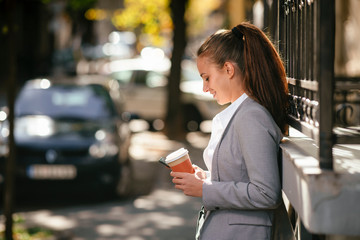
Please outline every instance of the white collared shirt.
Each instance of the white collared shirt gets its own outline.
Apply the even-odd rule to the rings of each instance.
[[[244,93],[236,100],[229,106],[214,117],[212,121],[212,127],[211,136],[208,145],[205,149],[203,153],[203,158],[206,166],[209,172],[210,173],[211,173],[212,161],[215,149],[219,142],[222,136],[224,131],[228,124],[230,120],[234,114],[236,110],[241,104],[248,96]]]

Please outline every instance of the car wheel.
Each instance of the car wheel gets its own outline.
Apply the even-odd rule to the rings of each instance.
[[[116,195],[120,197],[125,197],[130,196],[132,192],[133,174],[133,169],[130,160],[127,161],[127,162],[123,164],[120,171],[120,175],[117,183],[116,190]]]

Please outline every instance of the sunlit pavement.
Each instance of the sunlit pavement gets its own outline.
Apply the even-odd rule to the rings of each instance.
[[[21,213],[26,220],[28,224],[45,227],[59,232],[59,239],[74,239],[78,240],[97,239],[122,239],[131,240],[154,239],[193,239],[195,229],[196,213],[200,206],[199,202],[191,198],[186,197],[177,191],[158,189],[153,191],[150,195],[139,197],[134,200],[123,202],[114,201],[106,203],[83,206],[63,208],[58,210],[40,210],[31,212]]]
[[[74,204],[63,207],[37,208],[37,210],[21,211],[17,214],[23,217],[27,226],[39,226],[54,230],[58,234],[56,239],[91,240],[148,240],[162,239],[181,240],[194,239],[197,213],[201,206],[200,199],[186,196],[179,191],[174,189],[169,174],[170,170],[156,162],[161,156],[165,156],[170,152],[184,146],[189,149],[191,159],[196,164],[202,167],[202,151],[208,140],[208,135],[193,133],[188,136],[188,143],[181,143],[168,140],[164,135],[157,133],[144,132],[133,135],[130,151],[133,160],[133,165],[136,170],[134,184],[134,193],[136,197],[125,199],[111,199],[107,201],[83,204]]]

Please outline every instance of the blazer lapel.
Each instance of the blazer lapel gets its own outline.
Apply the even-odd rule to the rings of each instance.
[[[229,129],[229,128],[233,121],[235,115],[237,115],[242,107],[242,106],[246,105],[246,102],[252,100],[250,97],[247,97],[239,106],[234,113],[230,119],[215,149],[213,157],[212,163],[211,180],[218,181],[220,181],[219,162],[219,149],[222,142],[225,136]]]

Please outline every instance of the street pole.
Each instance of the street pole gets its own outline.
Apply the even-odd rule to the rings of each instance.
[[[6,0],[4,1],[6,12],[5,11],[6,16],[5,21],[6,25],[3,29],[2,33],[6,40],[6,53],[5,58],[9,60],[7,61],[8,65],[6,69],[8,70],[8,74],[4,74],[7,76],[7,102],[9,110],[8,120],[9,122],[9,136],[8,141],[9,151],[8,155],[6,159],[5,178],[4,204],[5,226],[5,240],[13,240],[13,220],[12,216],[13,212],[14,194],[14,180],[15,158],[15,146],[13,130],[14,130],[14,110],[16,79],[16,50],[15,46],[16,38],[15,10],[16,2],[15,0]]]

